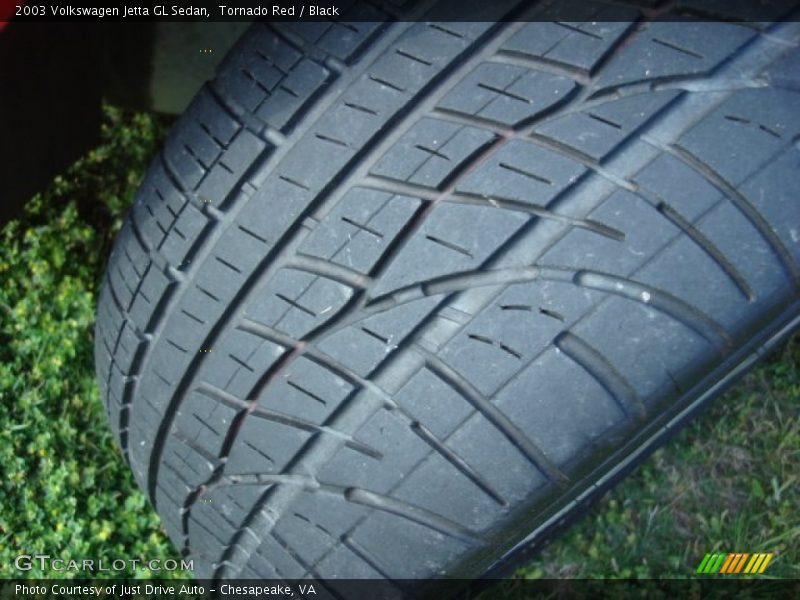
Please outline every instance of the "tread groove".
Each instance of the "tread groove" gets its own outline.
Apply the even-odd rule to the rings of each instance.
[[[641,304],[651,306],[685,325],[699,334],[717,349],[720,353],[725,354],[734,346],[728,334],[719,324],[696,308],[688,304],[682,300],[662,290],[628,279],[604,273],[586,270],[575,271],[574,283],[579,286],[620,296]]]
[[[411,425],[411,429],[440,455],[474,483],[478,487],[498,504],[501,506],[508,506],[508,502],[474,469],[461,457],[447,446],[419,421],[414,421]]]
[[[627,417],[639,420],[646,416],[646,410],[644,404],[628,381],[593,347],[578,336],[565,330],[554,339],[554,345],[591,375],[609,394]]]
[[[428,352],[418,347],[417,350],[424,353],[427,368],[460,395],[490,422],[544,475],[557,486],[564,487],[570,480],[520,429],[465,379],[440,359]]]
[[[725,256],[719,248],[690,222],[665,202],[661,201],[657,206],[657,210],[666,218],[680,229],[689,237],[708,255],[712,258],[732,281],[748,302],[756,301],[756,294],[744,278],[735,267]]]
[[[746,216],[776,253],[793,282],[795,287],[800,287],[800,269],[778,236],[764,218],[747,199],[747,198],[711,168],[687,150],[677,145],[665,146],[658,144],[660,148],[677,158],[702,176],[716,188],[726,195],[742,213]]]
[[[705,57],[693,51],[673,43],[657,38],[651,38],[653,42],[662,46],[669,48],[673,50],[697,59],[704,59]]]
[[[466,528],[439,515],[422,508],[403,502],[399,500],[360,488],[353,487],[345,490],[344,497],[349,502],[393,514],[428,528],[432,529],[469,545],[478,545],[483,542],[477,535]]]

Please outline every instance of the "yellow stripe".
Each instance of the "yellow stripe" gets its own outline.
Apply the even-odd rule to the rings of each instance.
[[[736,555],[734,554],[729,554],[728,553],[727,558],[719,572],[723,574],[726,573],[729,565]]]
[[[747,559],[750,555],[749,553],[744,553],[741,559],[738,563],[736,568],[735,573],[740,573]]]
[[[766,553],[759,553],[759,558],[757,562],[753,567],[754,568],[750,571],[753,573],[757,573],[760,567],[767,555]]]
[[[760,574],[764,572],[767,566],[770,562],[774,556],[773,553],[768,553],[766,556],[764,561],[760,567],[759,571],[757,572]]]
[[[763,554],[756,553],[753,554],[751,559],[744,571],[747,574],[752,572],[757,565],[758,561],[763,560]]]

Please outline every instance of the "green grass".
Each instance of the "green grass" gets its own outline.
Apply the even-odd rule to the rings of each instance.
[[[92,338],[96,297],[110,245],[139,180],[167,128],[149,115],[129,115],[109,108],[102,144],[27,205],[24,215],[5,226],[0,234],[0,406],[0,577],[78,576],[75,572],[16,571],[12,562],[17,555],[42,553],[66,559],[179,558],[124,462],[107,429],[94,378]],[[596,505],[586,517],[516,574],[516,578],[567,577],[690,577],[704,554],[713,551],[771,551],[777,554],[767,574],[777,577],[798,577],[800,438],[797,401],[800,393],[800,338],[796,338],[772,357]],[[140,570],[116,574],[146,578],[165,575]],[[512,580],[492,594],[515,593],[519,586]]]
[[[138,489],[110,435],[94,378],[93,355],[94,314],[98,288],[113,237],[136,186],[165,129],[147,115],[129,116],[109,109],[102,145],[53,182],[49,189],[31,201],[20,219],[7,224],[0,235],[0,310],[3,314],[0,332],[0,438],[0,577],[32,577],[60,575],[35,569],[24,573],[15,570],[14,559],[18,554],[48,554],[62,559],[89,558],[110,560],[121,557],[176,558],[177,554],[160,528],[159,521]],[[148,577],[146,570],[126,575]],[[81,574],[73,571],[63,575],[75,577]]]

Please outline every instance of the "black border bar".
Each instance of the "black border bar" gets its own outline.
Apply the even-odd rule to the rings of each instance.
[[[493,0],[165,0],[124,0],[120,3],[100,0],[89,2],[78,0],[0,0],[0,21],[25,22],[97,23],[120,22],[195,22],[199,23],[264,20],[272,22],[316,22],[333,21],[353,22],[395,20],[456,21],[460,22],[505,20],[502,14],[495,14],[495,5],[504,3]],[[628,21],[639,17],[659,20],[684,21],[771,22],[777,20],[800,20],[800,0],[528,0],[522,8],[522,21]],[[519,20],[520,11],[516,10],[514,20]]]

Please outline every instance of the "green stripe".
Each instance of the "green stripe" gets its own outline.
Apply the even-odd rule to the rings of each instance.
[[[705,556],[697,569],[696,573],[704,573],[704,569],[711,555],[707,553]]]
[[[708,563],[706,566],[704,573],[708,574],[709,573],[714,572],[712,571],[713,567],[717,564],[717,562],[721,556],[715,552],[714,554],[712,554]]]
[[[713,573],[717,573],[723,565],[728,555],[727,553],[722,553],[717,555],[717,559],[715,563],[709,566],[708,572]]]
[[[708,574],[716,572],[720,565],[720,560],[726,555],[722,555],[714,553],[709,556],[709,559],[705,566],[703,573]]]

